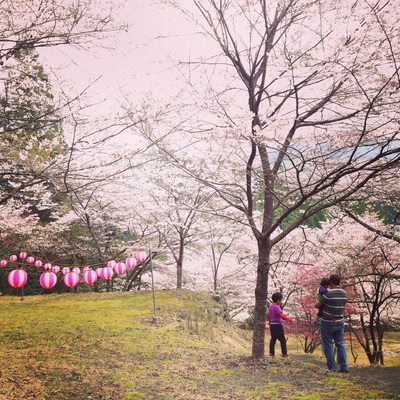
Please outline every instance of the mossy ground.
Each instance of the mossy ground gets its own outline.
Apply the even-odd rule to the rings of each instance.
[[[215,305],[207,294],[184,291],[161,291],[156,293],[157,308],[154,316],[151,291],[130,293],[97,294],[93,293],[26,297],[22,302],[19,298],[5,296],[0,298],[0,400],[40,399],[65,400],[152,400],[269,399],[393,399],[397,396],[374,388],[350,377],[328,374],[325,369],[297,359],[292,360],[268,359],[263,362],[252,361],[249,356],[251,352],[251,332],[241,330],[217,318],[211,310]]]

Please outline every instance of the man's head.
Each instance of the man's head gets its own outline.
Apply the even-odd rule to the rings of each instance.
[[[330,285],[335,286],[339,286],[340,284],[340,279],[339,275],[333,274],[332,274],[329,279],[330,283]]]

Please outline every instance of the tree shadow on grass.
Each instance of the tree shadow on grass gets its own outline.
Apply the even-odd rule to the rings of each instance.
[[[400,399],[400,366],[392,366],[388,367],[382,366],[355,366],[350,369],[349,378],[365,386],[390,392],[396,396],[396,399]],[[306,354],[294,355],[294,358],[299,361],[315,365],[321,368],[328,369],[323,358],[318,358],[317,356]]]

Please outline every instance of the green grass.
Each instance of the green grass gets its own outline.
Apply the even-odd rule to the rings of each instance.
[[[28,296],[22,301],[16,297],[0,297],[0,400],[40,399],[65,400],[152,400],[269,399],[325,399],[330,390],[339,398],[384,398],[380,391],[376,393],[346,379],[327,377],[325,371],[312,368],[298,361],[253,362],[249,357],[251,353],[251,332],[241,330],[218,319],[211,310],[215,305],[208,294],[183,291],[161,291],[156,293],[157,307],[157,321],[153,320],[152,292],[143,291],[134,293],[72,294],[40,296]]]

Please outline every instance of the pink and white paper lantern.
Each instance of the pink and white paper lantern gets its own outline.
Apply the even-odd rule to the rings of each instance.
[[[76,273],[78,276],[80,273],[81,272],[79,267],[74,267],[72,270],[72,272]]]
[[[117,264],[115,260],[110,260],[109,262],[108,260],[107,266],[113,269],[114,269],[115,265]]]
[[[142,262],[146,260],[147,256],[146,252],[142,251],[138,251],[140,252],[137,252],[136,257],[137,261]]]
[[[137,263],[137,262],[136,258],[131,256],[132,257],[127,258],[125,263],[127,267],[127,268],[131,269],[135,268],[135,267]]]
[[[125,263],[121,262],[117,262],[114,268],[114,272],[115,270],[116,274],[120,275],[124,273],[125,273],[127,268]]]
[[[65,275],[69,273],[70,272],[70,268],[66,267],[63,267],[61,271],[63,275]]]
[[[106,280],[110,280],[112,278],[113,274],[113,270],[112,268],[107,266],[102,268],[100,274],[101,277]]]
[[[60,272],[60,267],[57,265],[53,265],[55,266],[52,266],[51,270],[56,274]]]
[[[8,282],[12,287],[17,288],[23,287],[26,283],[28,277],[26,271],[19,269],[18,269],[11,271],[8,275]]]
[[[49,271],[45,272],[40,276],[40,284],[43,288],[48,289],[54,287],[57,282],[57,277],[55,273],[53,272],[47,272]]]
[[[75,287],[79,282],[79,275],[73,272],[68,272],[64,277],[64,282],[66,286],[71,287]]]
[[[27,256],[26,262],[29,264],[33,264],[35,262],[35,258],[33,256],[29,256],[28,258]]]
[[[11,255],[10,257],[10,261],[13,262],[17,261],[17,258],[19,258],[15,255]]]
[[[25,252],[20,252],[19,257],[21,257],[19,258],[23,260],[27,257],[27,253]]]
[[[0,265],[4,267],[7,266],[8,263],[7,260],[3,259],[0,261]]]
[[[96,272],[98,276],[101,276],[101,273],[103,268],[102,267],[98,267],[100,268],[97,268],[95,272]]]
[[[36,260],[35,263],[34,263],[37,268],[40,268],[43,264],[41,260]]]
[[[51,270],[52,266],[52,264],[50,263],[45,263],[44,265],[44,269],[47,270]]]
[[[88,284],[93,284],[97,281],[98,277],[97,272],[89,269],[88,270],[84,272],[83,277],[84,282]]]

